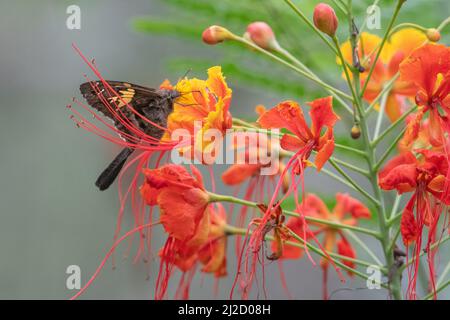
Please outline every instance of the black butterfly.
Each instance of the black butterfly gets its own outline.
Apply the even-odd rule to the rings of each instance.
[[[89,105],[100,112],[109,119],[113,120],[118,131],[126,133],[121,137],[130,142],[130,137],[126,135],[135,136],[126,126],[113,115],[105,104],[105,99],[110,102],[112,106],[120,108],[121,114],[129,120],[133,125],[141,130],[146,134],[159,140],[165,131],[142,119],[126,106],[129,105],[137,112],[146,118],[164,128],[167,124],[167,119],[169,115],[173,110],[174,100],[180,96],[180,92],[176,90],[160,89],[150,88],[133,84],[127,82],[113,81],[106,81],[119,96],[115,96],[111,94],[111,90],[105,87],[101,81],[92,81],[80,84],[80,90]],[[125,147],[101,174],[94,184],[102,191],[108,188],[114,181],[124,165],[128,157],[133,153],[134,148]]]

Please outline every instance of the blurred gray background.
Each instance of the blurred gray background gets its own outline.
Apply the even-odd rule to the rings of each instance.
[[[213,59],[221,50],[205,49],[201,42],[184,41],[173,37],[159,37],[134,31],[130,22],[136,16],[145,15],[177,17],[177,10],[168,10],[163,1],[152,0],[112,1],[10,1],[0,0],[0,147],[0,299],[66,299],[76,292],[66,288],[66,268],[70,265],[80,265],[83,284],[88,280],[111,245],[118,207],[117,190],[114,186],[105,192],[98,191],[94,185],[95,178],[119,149],[97,137],[74,126],[65,107],[78,92],[78,85],[84,81],[83,74],[90,74],[88,68],[70,46],[74,41],[87,57],[93,57],[105,78],[156,86],[167,77],[175,81],[183,72],[168,72],[164,62],[169,57],[188,55]],[[156,260],[150,261],[152,274],[148,281],[146,267],[142,262],[133,265],[132,257],[122,261],[121,254],[126,248],[125,244],[118,249],[117,268],[113,271],[109,262],[98,278],[82,297],[88,299],[153,299],[154,282],[158,265]],[[321,299],[321,271],[306,259],[285,263],[285,271],[293,298]],[[228,76],[228,83],[233,89],[233,113],[239,115],[252,114],[254,106],[261,103],[270,106],[291,96],[270,94],[265,91],[245,86]],[[366,284],[358,279],[350,279],[344,284],[340,283],[335,272],[330,270],[330,292],[338,288],[354,288],[337,292],[332,299],[384,299],[388,296],[384,290],[357,290]],[[213,298],[213,282],[210,275],[197,274],[191,287],[191,298]],[[267,266],[266,275],[269,298],[285,298],[276,265]],[[235,272],[234,245],[229,245],[229,277],[220,281],[218,297],[227,299]],[[71,3],[81,6],[81,30],[68,30],[65,24],[67,16],[66,9]],[[318,190],[326,182],[327,190],[339,190],[343,187],[328,179],[320,180],[314,175],[309,184],[310,190]],[[160,247],[164,240],[159,232],[155,232],[154,248]],[[130,227],[131,215],[125,217],[124,231]],[[204,70],[192,70],[195,75],[204,76]],[[378,246],[374,245],[374,251],[380,253]],[[176,276],[172,282],[176,287]]]

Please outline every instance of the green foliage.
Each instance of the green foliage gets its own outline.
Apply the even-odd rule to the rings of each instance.
[[[266,21],[271,25],[281,45],[317,73],[324,80],[332,84],[343,84],[335,65],[335,58],[319,39],[311,35],[311,31],[290,9],[282,0],[246,0],[242,1],[230,0],[213,1],[207,0],[162,0],[168,12],[165,17],[138,17],[133,20],[133,25],[136,30],[157,35],[174,36],[193,41],[200,45],[204,45],[201,41],[201,34],[206,27],[216,24],[224,26],[237,34],[244,33],[247,25],[254,21]],[[191,68],[202,68],[219,64],[223,66],[226,73],[244,84],[279,94],[284,94],[304,100],[312,99],[323,93],[321,89],[306,80],[286,71],[285,67],[268,62],[266,58],[238,45],[226,43],[217,48],[205,48],[205,53],[214,52],[215,58],[209,61],[203,57],[194,59],[183,52],[183,57],[168,61],[169,68],[179,73]],[[445,0],[422,1],[416,0],[409,0],[402,10],[399,21],[414,21],[428,27],[435,26],[446,16],[450,4]],[[363,23],[367,7],[374,1],[354,1],[358,26]],[[319,1],[305,0],[294,2],[308,17],[312,16],[313,7]],[[394,1],[380,1],[382,25],[390,16]],[[338,29],[340,39],[347,38],[349,30],[344,26]],[[421,11],[431,13],[422,15],[419,22],[416,16],[418,5]],[[336,10],[340,20],[344,22],[345,18],[340,10]],[[371,30],[370,32],[382,34],[383,30]],[[435,11],[435,7],[441,7],[442,10]],[[327,1],[333,6],[333,1]]]

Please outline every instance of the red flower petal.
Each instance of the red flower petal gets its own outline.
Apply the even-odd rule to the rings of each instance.
[[[354,249],[348,241],[344,238],[342,238],[337,244],[338,254],[354,259],[356,258],[356,254]],[[355,268],[355,263],[351,261],[345,260],[343,258],[342,262],[346,265],[351,268]],[[352,272],[348,272],[350,276],[351,274],[352,276]]]
[[[404,210],[402,214],[401,223],[400,228],[403,241],[405,245],[409,245],[414,242],[417,238],[420,232],[414,216],[413,209],[416,196],[414,195],[409,202],[407,206]]]
[[[339,215],[342,219],[345,214],[349,213],[353,218],[360,219],[358,218],[368,219],[372,216],[369,210],[366,206],[356,199],[352,197],[347,194],[337,193],[336,198],[337,201],[334,213]],[[340,212],[336,212],[336,208],[340,208],[343,210]]]
[[[407,192],[413,190],[416,186],[417,173],[416,171],[417,165],[417,161],[414,155],[410,152],[405,152],[395,157],[388,162],[384,168],[379,174],[379,184],[382,189],[387,190],[391,190],[396,189],[400,193]]]
[[[339,118],[334,112],[332,106],[332,97],[331,96],[323,98],[320,98],[308,103],[311,107],[310,114],[312,122],[311,129],[315,138],[318,139],[321,133],[322,128],[325,127],[332,128],[336,122]]]
[[[303,139],[308,140],[312,135],[307,125],[301,108],[296,102],[292,101],[284,101],[279,104],[275,107],[267,111],[258,119],[258,123],[264,128],[285,128]]]
[[[280,141],[280,145],[283,149],[296,152],[297,151],[301,148],[305,146],[305,143],[301,140],[293,136],[285,134]]]
[[[321,169],[331,156],[333,153],[335,144],[334,143],[334,138],[332,130],[332,128],[329,128],[325,134],[320,138],[319,143],[319,147],[315,149],[318,151],[315,158],[315,164],[317,168],[317,171],[320,171]]]
[[[222,181],[227,185],[236,185],[240,184],[249,178],[256,174],[258,174],[261,167],[261,165],[255,164],[236,164],[228,168],[222,175]]]

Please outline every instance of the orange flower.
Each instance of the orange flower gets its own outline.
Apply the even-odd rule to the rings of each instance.
[[[437,217],[432,217],[433,211],[429,208],[435,204],[440,205],[433,200],[441,201],[446,204],[450,204],[450,198],[446,188],[448,188],[446,179],[448,168],[448,163],[445,154],[429,150],[418,150],[419,159],[411,152],[406,152],[399,155],[390,160],[379,174],[379,184],[381,189],[388,190],[396,190],[400,194],[408,192],[414,192],[403,214],[402,221],[402,234],[405,245],[409,245],[417,240],[421,233],[424,225],[430,225]],[[411,216],[417,204],[417,218],[411,220]]]
[[[202,246],[198,253],[199,260],[204,266],[201,270],[206,273],[213,273],[217,277],[222,277],[227,275],[227,261],[226,257],[227,243],[227,239],[224,227],[226,224],[226,215],[223,206],[219,205],[217,210],[211,210],[210,217],[210,230],[207,243]]]
[[[177,100],[174,107],[174,111],[169,115],[167,126],[169,131],[163,136],[162,140],[171,140],[171,134],[177,129],[184,129],[188,131],[191,137],[191,143],[186,146],[180,148],[180,152],[185,156],[192,158],[199,157],[205,152],[211,152],[218,145],[219,141],[211,141],[205,136],[205,132],[209,129],[216,129],[223,135],[227,129],[231,128],[232,122],[232,118],[229,109],[232,95],[232,91],[227,85],[220,66],[216,66],[208,69],[208,80],[190,79],[182,79],[176,86],[177,90],[182,94]],[[201,127],[196,128],[197,122]]]
[[[308,194],[299,208],[304,211],[304,215],[309,216],[353,226],[357,225],[358,219],[369,219],[371,216],[370,210],[359,201],[346,194],[337,193],[336,198],[336,204],[333,210],[330,212],[324,202],[317,196],[313,194]],[[334,227],[318,223],[309,223],[317,227],[312,233],[306,233],[307,238],[322,234],[324,235],[322,246],[324,250],[330,252],[337,251],[338,254],[351,258],[356,258],[356,252],[341,230]],[[300,237],[304,238],[304,220],[300,217],[291,217],[285,225]],[[295,259],[300,258],[303,254],[303,248],[286,245],[284,247],[282,258],[287,259]],[[329,264],[329,259],[323,258],[320,263],[324,274],[324,298],[327,299],[327,272]],[[351,268],[355,268],[354,262],[343,259],[342,262]],[[348,275],[353,275],[350,271]]]
[[[428,238],[426,244],[426,250],[429,256],[428,262],[429,266],[431,283],[434,291],[434,263],[433,259],[435,251],[431,250],[430,246],[435,241],[438,222],[444,209],[442,204],[449,205],[450,201],[449,183],[447,179],[448,169],[448,160],[444,153],[428,150],[418,150],[419,159],[411,152],[406,152],[399,155],[390,160],[379,174],[379,184],[381,189],[388,190],[396,190],[400,194],[408,192],[414,192],[407,204],[402,214],[400,229],[403,241],[406,246],[415,244],[413,252],[416,260],[411,265],[409,274],[408,295],[411,298],[415,298],[415,293],[416,281],[422,247],[422,234],[425,226],[429,227]]]
[[[160,220],[166,231],[170,236],[181,241],[187,241],[192,239],[196,236],[209,234],[201,228],[207,228],[207,216],[205,212],[208,206],[209,196],[204,187],[202,177],[199,171],[193,165],[191,168],[193,176],[181,165],[168,164],[157,169],[144,169],[144,174],[146,177],[144,184],[141,188],[141,193],[148,205],[158,205],[161,210],[161,215]]]
[[[412,51],[422,45],[427,40],[426,35],[416,29],[406,28],[398,31],[391,35],[385,44],[378,60],[375,66],[370,80],[364,93],[364,99],[370,103],[379,95],[387,81],[393,77],[399,70],[399,65],[404,59],[410,55]],[[397,120],[401,115],[406,107],[406,98],[414,96],[415,93],[414,88],[410,83],[397,79],[394,84],[388,95],[385,108],[386,113],[391,121]],[[372,66],[375,59],[376,53],[381,43],[381,38],[375,35],[363,32],[358,43],[358,52],[361,63],[365,70],[361,75],[361,85],[365,83],[369,71]],[[345,59],[348,63],[352,63],[352,55],[350,42],[346,41],[341,47]],[[338,62],[340,65],[340,58]]]
[[[260,175],[261,169],[271,167],[272,165],[277,166],[278,170],[272,170],[276,173],[267,176],[272,180],[284,170],[284,166],[281,162],[281,160],[273,165],[269,159],[260,159],[263,155],[274,148],[278,148],[279,141],[277,137],[273,146],[274,138],[269,139],[267,135],[263,133],[259,133],[245,132],[244,139],[238,139],[233,142],[233,149],[236,153],[236,158],[245,163],[237,163],[230,166],[222,175],[222,180],[226,185],[233,186],[239,185],[250,179],[254,178],[258,180],[262,178]],[[289,181],[286,175],[283,184],[283,191],[287,190]],[[233,134],[240,134],[238,132]]]
[[[258,123],[264,128],[283,128],[288,130],[296,136],[285,134],[281,140],[281,147],[286,150],[294,151],[301,161],[298,165],[303,166],[303,162],[307,160],[313,150],[318,151],[314,162],[319,172],[334,150],[334,142],[333,127],[339,118],[334,112],[332,108],[332,96],[324,98],[317,99],[307,104],[311,107],[310,114],[312,121],[311,128],[308,127],[301,108],[295,101],[286,101],[267,111],[259,118]],[[323,128],[326,131],[322,134]]]
[[[419,109],[414,120],[409,123],[403,139],[405,144],[410,145],[417,138],[421,125],[421,121],[427,111],[429,111],[429,120],[428,131],[430,142],[433,146],[439,146],[443,144],[444,140],[444,131],[449,132],[449,125],[448,120],[450,108],[450,48],[442,45],[432,44],[428,44],[415,50],[400,66],[400,74],[403,81],[408,82],[412,85],[416,93],[415,99]]]
[[[224,227],[226,223],[226,217],[222,205],[219,210],[215,210],[213,207],[209,207],[206,212],[207,219],[203,220],[202,230],[207,232],[198,233],[189,242],[184,242],[179,240],[173,239],[171,243],[170,250],[164,250],[164,247],[160,252],[161,260],[169,260],[184,272],[191,270],[196,262],[201,262],[204,266],[201,270],[206,273],[214,273],[216,277],[226,276],[226,237]]]
[[[141,189],[141,194],[148,205],[158,205],[160,209],[160,221],[169,236],[164,247],[160,250],[161,268],[157,283],[156,298],[164,298],[173,265],[177,266],[183,273],[195,271],[195,266],[198,262],[204,265],[202,271],[208,273],[214,273],[217,278],[226,275],[226,236],[225,232],[226,216],[223,207],[219,205],[217,211],[209,202],[209,196],[204,187],[201,174],[195,167],[191,166],[192,175],[183,166],[170,164],[157,169],[144,169],[145,182]],[[179,286],[187,288],[189,284],[185,283]],[[183,297],[189,293],[185,290]]]
[[[170,278],[173,264],[183,272],[178,289],[179,298],[185,299],[189,299],[189,288],[198,264],[203,265],[201,271],[207,273],[212,273],[216,277],[222,277],[227,275],[227,261],[226,257],[227,239],[225,231],[226,219],[223,207],[219,205],[217,210],[212,206],[208,207],[205,214],[209,217],[202,222],[208,227],[200,229],[209,231],[206,233],[198,234],[188,241],[182,241],[169,237],[159,254],[161,259],[161,267],[156,288],[156,298],[163,298],[166,292],[168,282]],[[183,276],[188,273],[187,277]]]

